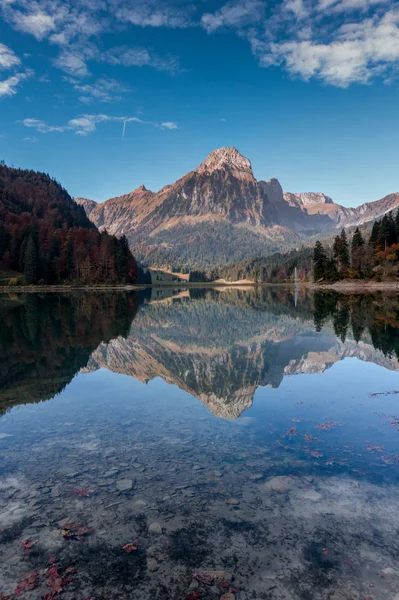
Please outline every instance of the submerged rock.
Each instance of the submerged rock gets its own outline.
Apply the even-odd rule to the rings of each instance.
[[[122,492],[131,490],[133,486],[133,481],[130,479],[119,479],[118,481],[117,479],[116,485],[117,489]]]
[[[293,484],[296,480],[291,477],[287,476],[276,476],[269,480],[265,483],[264,488],[269,491],[281,492],[285,492],[292,488]]]
[[[59,468],[58,472],[63,475],[69,478],[72,478],[77,477],[80,473],[71,467],[67,466]]]
[[[163,533],[163,531],[162,527],[160,523],[154,522],[149,525],[148,532],[151,534],[159,535]]]
[[[382,574],[386,576],[399,576],[399,572],[398,570],[391,567],[389,567],[382,570]],[[399,600],[399,594],[397,594],[398,598]]]
[[[231,581],[231,575],[225,571],[214,571],[208,570],[206,571],[197,572],[194,576],[195,579],[201,583],[208,585],[220,584],[226,581],[229,582]]]
[[[313,490],[307,490],[302,494],[302,498],[313,502],[317,502],[321,500],[323,496],[318,492],[317,491],[312,489]]]
[[[260,473],[257,473],[249,475],[249,479],[252,481],[257,481],[261,480],[264,476],[264,475]]]
[[[155,558],[150,557],[148,558],[147,559],[147,569],[150,571],[156,571],[159,567],[158,563]]]
[[[359,600],[360,596],[358,591],[356,590],[348,588],[340,588],[336,590],[330,595],[329,596],[329,600]]]

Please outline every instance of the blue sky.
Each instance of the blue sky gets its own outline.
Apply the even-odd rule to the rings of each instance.
[[[260,0],[186,2],[177,0],[0,0],[0,157],[10,164],[46,171],[60,181],[73,196],[86,196],[100,201],[130,191],[142,183],[154,191],[196,167],[215,148],[232,145],[250,159],[257,179],[279,178],[285,192],[323,191],[337,202],[349,206],[372,201],[399,189],[399,3],[386,0],[284,0],[272,3]]]

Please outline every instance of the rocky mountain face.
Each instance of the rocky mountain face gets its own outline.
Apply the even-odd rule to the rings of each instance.
[[[215,150],[196,168],[171,185],[167,185],[158,192],[149,191],[143,185],[128,194],[113,198],[101,204],[84,198],[77,198],[76,202],[83,206],[89,218],[96,226],[116,235],[126,235],[137,258],[146,264],[154,266],[177,265],[185,264],[192,268],[239,261],[263,256],[282,249],[292,248],[301,244],[307,236],[370,221],[399,205],[399,194],[392,194],[376,202],[349,209],[334,203],[332,199],[322,193],[284,193],[278,180],[257,181],[254,176],[250,161],[239,153],[234,147]]]

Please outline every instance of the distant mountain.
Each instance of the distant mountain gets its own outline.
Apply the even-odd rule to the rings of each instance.
[[[166,186],[156,193],[148,190],[143,185],[128,194],[97,204],[92,200],[79,198],[75,201],[83,207],[90,220],[98,227],[118,236],[126,235],[135,255],[144,263],[153,266],[169,266],[175,269],[182,265],[192,267],[207,267],[269,255],[274,252],[299,246],[311,236],[345,226],[357,225],[373,219],[399,205],[399,194],[392,194],[381,200],[363,205],[355,209],[348,209],[337,204],[323,193],[284,193],[278,180],[258,181],[254,177],[250,161],[239,153],[234,147],[215,150],[196,168],[171,185]]]
[[[379,200],[363,204],[355,208],[347,208],[334,203],[332,199],[322,193],[287,193],[284,194],[284,200],[291,206],[298,208],[308,215],[326,215],[333,223],[335,227],[347,227],[359,226],[374,220],[382,216],[388,212],[399,206],[399,193],[390,194]]]
[[[10,271],[21,273],[21,282],[32,284],[40,283],[49,284],[70,281],[81,283],[101,283],[134,282],[138,273],[137,266],[128,246],[127,241],[105,233],[100,233],[88,218],[84,210],[74,202],[65,189],[57,182],[44,173],[12,168],[0,163],[0,268]]]

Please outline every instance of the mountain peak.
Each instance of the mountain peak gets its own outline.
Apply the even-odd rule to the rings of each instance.
[[[249,179],[254,180],[254,178],[250,161],[240,153],[233,147],[224,147],[213,151],[208,156],[199,166],[195,171],[198,173],[205,173],[209,174],[217,170],[223,170],[227,169],[231,171],[234,176],[240,179]]]
[[[134,191],[135,192],[144,192],[148,191],[144,184],[141,184],[141,185],[137,187]]]

